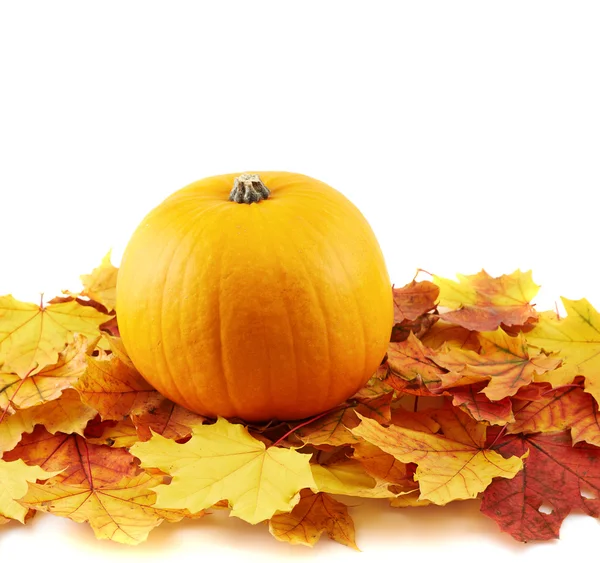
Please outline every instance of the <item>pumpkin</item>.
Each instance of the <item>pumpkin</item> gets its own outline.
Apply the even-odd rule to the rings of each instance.
[[[325,411],[345,401],[364,385],[384,358],[393,323],[392,289],[384,259],[373,231],[360,211],[342,194],[319,180],[285,171],[208,177],[176,192],[150,212],[134,232],[123,253],[117,281],[117,316],[123,344],[136,368],[151,385],[174,402],[200,414],[253,421],[302,419]]]

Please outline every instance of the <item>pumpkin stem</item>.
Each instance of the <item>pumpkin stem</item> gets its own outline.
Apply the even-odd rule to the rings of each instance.
[[[257,174],[241,174],[240,176],[234,179],[234,184],[229,196],[229,200],[238,203],[248,203],[246,204],[256,203],[269,197],[270,191],[263,183]]]

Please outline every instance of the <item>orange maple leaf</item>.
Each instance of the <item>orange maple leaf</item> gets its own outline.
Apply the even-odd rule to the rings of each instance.
[[[592,396],[584,392],[582,388],[576,385],[572,385],[550,390],[540,400],[532,401],[516,401],[514,405],[515,413],[515,421],[507,426],[506,432],[511,434],[518,433],[528,434],[540,432],[553,432],[570,429],[574,444],[584,441],[600,447],[600,416],[598,405]]]
[[[454,500],[474,498],[485,489],[496,477],[513,478],[522,467],[522,459],[514,456],[507,459],[485,447],[485,438],[486,426],[476,422],[460,411],[453,409],[444,418],[440,416],[444,435],[412,430],[393,425],[386,428],[371,419],[361,417],[361,425],[351,430],[354,434],[375,445],[404,463],[416,463],[417,467],[414,478],[419,482],[420,494],[419,498],[443,505]]]
[[[358,551],[355,541],[355,533],[353,521],[348,513],[347,506],[337,501],[326,493],[315,493],[305,489],[300,492],[301,497],[299,503],[288,513],[281,513],[272,517],[269,522],[269,531],[276,539],[294,544],[313,546],[325,531],[331,539]]]
[[[475,383],[482,381],[490,380],[482,391],[491,401],[499,401],[514,394],[522,387],[531,383],[535,374],[542,374],[559,366],[562,361],[558,358],[548,356],[542,352],[531,355],[523,333],[513,337],[506,334],[501,328],[493,332],[480,333],[478,337],[482,348],[482,353],[454,348],[446,348],[429,356],[435,363],[449,370],[448,374],[441,374],[444,387],[450,387]]]
[[[154,406],[158,406],[163,398],[136,370],[128,366],[117,357],[113,356],[108,359],[87,358],[87,368],[84,374],[80,377],[75,385],[81,396],[83,401],[97,410],[103,419],[112,419],[117,420],[136,412],[143,412]]]

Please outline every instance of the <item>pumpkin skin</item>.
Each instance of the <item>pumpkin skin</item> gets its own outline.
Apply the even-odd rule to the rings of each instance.
[[[365,384],[385,356],[393,324],[392,289],[382,252],[369,224],[357,208],[339,192],[324,183],[303,175],[284,172],[257,172],[270,191],[269,198],[248,204],[228,200],[237,173],[202,179],[174,193],[147,215],[130,239],[123,255],[117,278],[117,309],[119,329],[127,353],[144,378],[167,398],[195,412],[211,417],[240,418],[247,421],[292,420],[313,416],[345,401]]]

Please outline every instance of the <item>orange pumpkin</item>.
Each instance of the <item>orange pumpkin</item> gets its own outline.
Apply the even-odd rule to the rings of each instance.
[[[367,221],[356,207],[339,192],[317,180],[303,175],[283,172],[261,172],[257,174],[230,174],[206,178],[177,191],[149,213],[134,233],[123,254],[117,282],[117,307],[119,328],[125,348],[143,377],[165,396],[191,410],[207,416],[238,417],[247,421],[302,419],[322,412],[346,400],[364,385],[384,358],[393,323],[392,289],[380,247]]]

